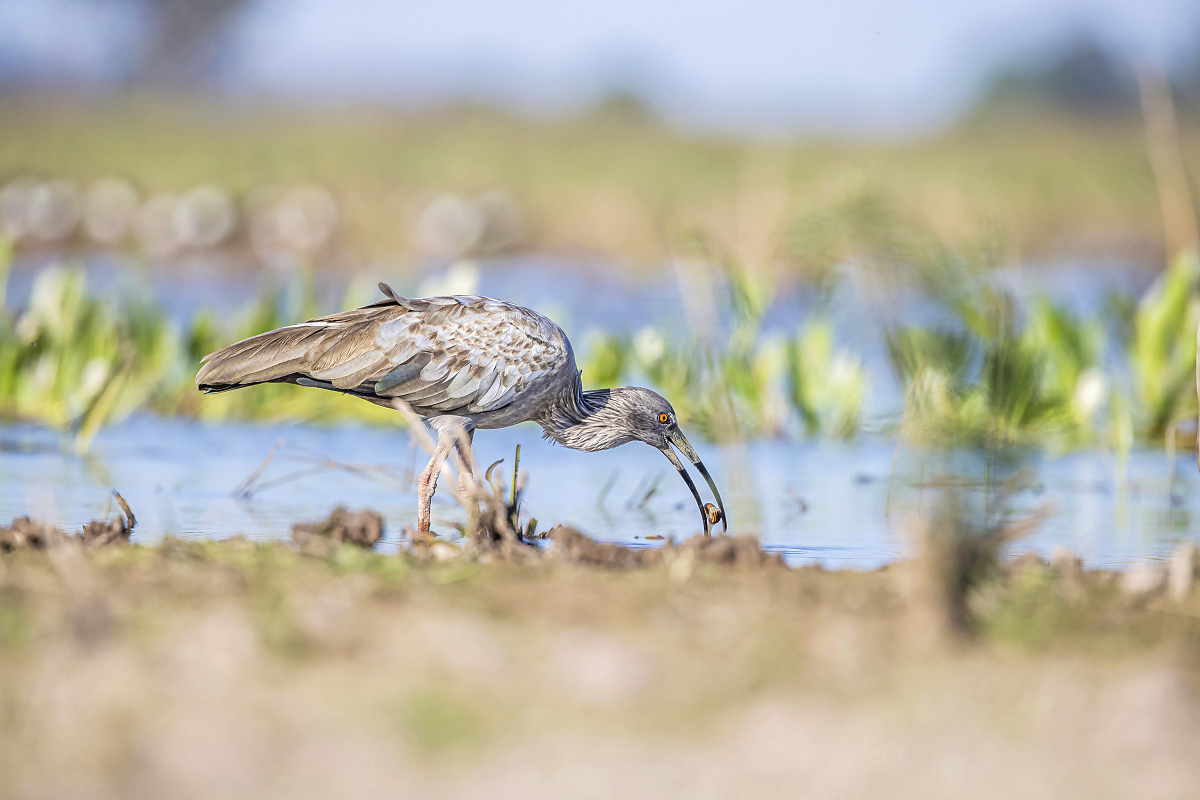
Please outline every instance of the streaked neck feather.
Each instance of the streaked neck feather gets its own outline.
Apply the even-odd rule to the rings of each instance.
[[[602,389],[583,391],[580,377],[576,376],[569,388],[559,396],[539,421],[543,429],[545,438],[552,440],[572,449],[588,451],[601,451],[632,441],[627,425],[623,423],[626,413],[617,401],[619,390]]]

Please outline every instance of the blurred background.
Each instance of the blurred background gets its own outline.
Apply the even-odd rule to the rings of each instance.
[[[572,337],[588,385],[640,382],[662,389],[734,483],[738,522],[796,560],[877,565],[904,549],[885,530],[895,483],[921,487],[926,468],[908,461],[909,446],[996,479],[1033,465],[1025,500],[1056,502],[1038,547],[1066,542],[1105,565],[1164,554],[1192,525],[1195,469],[1177,470],[1195,446],[1196,178],[1200,163],[1200,10],[1185,0],[1078,0],[819,4],[623,2],[574,7],[539,2],[406,4],[355,0],[11,0],[0,7],[0,263],[5,271],[0,397],[9,454],[0,454],[6,508],[46,507],[74,520],[97,485],[118,482],[154,498],[141,535],[247,532],[265,536],[311,494],[312,482],[288,481],[251,508],[225,501],[231,474],[248,473],[278,437],[299,437],[339,460],[397,460],[374,424],[395,425],[390,414],[331,394],[274,386],[200,399],[191,382],[201,356],[237,338],[372,299],[378,279],[409,295],[480,292],[529,305],[558,320]],[[651,453],[573,459],[523,431],[495,434],[497,457],[525,440],[538,513],[618,540],[687,533]],[[572,476],[573,492],[538,491],[538,468]],[[347,477],[336,491],[369,499],[378,488]],[[231,459],[217,471],[194,462],[198,452]],[[411,504],[402,497],[386,512],[403,519]]]
[[[500,9],[468,2],[421,7],[395,3],[245,0],[14,0],[0,9],[0,87],[5,101],[3,167],[8,180],[53,181],[37,209],[20,214],[21,183],[5,192],[5,229],[22,249],[57,244],[121,248],[159,258],[187,250],[250,245],[262,259],[278,244],[321,253],[314,265],[361,267],[377,258],[392,268],[415,268],[424,258],[487,251],[592,256],[661,267],[696,226],[731,248],[754,236],[740,211],[767,231],[871,190],[956,243],[994,226],[1012,259],[1068,259],[1091,253],[1142,265],[1161,262],[1164,244],[1153,171],[1146,152],[1144,107],[1170,86],[1177,118],[1190,119],[1200,101],[1200,12],[1186,1],[981,2],[957,9],[933,1],[901,10],[866,0],[821,9],[762,3],[685,7],[666,2],[566,9],[527,0]],[[276,187],[294,219],[273,244],[262,213]],[[154,225],[181,203],[191,224]],[[140,224],[123,224],[125,206],[135,206]],[[756,260],[782,257],[774,245]]]

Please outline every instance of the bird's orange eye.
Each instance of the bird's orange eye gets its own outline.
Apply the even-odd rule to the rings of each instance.
[[[660,423],[665,424],[669,422],[670,418],[667,413],[661,413],[659,416]]]

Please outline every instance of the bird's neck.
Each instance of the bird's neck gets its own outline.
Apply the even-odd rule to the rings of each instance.
[[[545,437],[573,449],[589,451],[605,450],[632,440],[625,432],[625,426],[619,424],[619,415],[623,413],[612,400],[622,389],[583,390],[581,378],[577,375],[570,385],[556,398],[539,421],[543,429]]]

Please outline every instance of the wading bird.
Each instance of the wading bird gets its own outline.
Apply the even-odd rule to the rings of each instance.
[[[212,393],[264,383],[289,383],[341,392],[387,407],[408,407],[424,418],[437,435],[436,449],[418,481],[418,531],[429,531],[431,502],[440,473],[453,447],[469,472],[471,460],[463,450],[464,439],[468,447],[475,430],[501,428],[528,421],[538,422],[547,438],[576,450],[599,451],[637,440],[662,451],[683,478],[699,507],[706,534],[712,526],[696,486],[671,446],[675,446],[698,469],[715,496],[723,521],[725,511],[714,480],[680,429],[672,406],[656,392],[634,386],[584,391],[569,340],[557,324],[534,311],[502,301],[476,296],[404,298],[382,283],[383,301],[257,335],[206,356],[196,379],[199,390]]]

